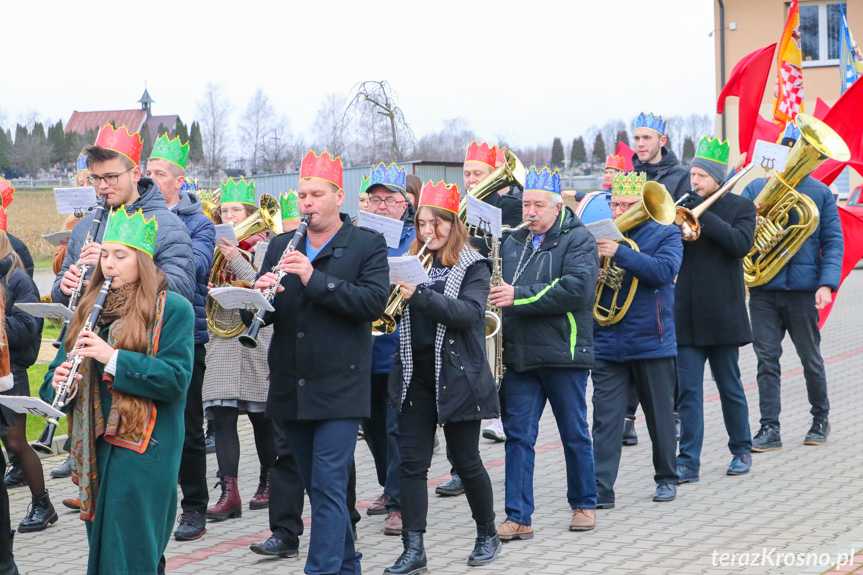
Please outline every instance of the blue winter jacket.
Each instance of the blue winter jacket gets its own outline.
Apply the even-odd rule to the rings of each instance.
[[[192,192],[181,192],[179,202],[173,209],[185,225],[191,237],[195,269],[195,289],[193,303],[195,315],[195,344],[204,344],[209,341],[205,309],[208,281],[213,261],[215,245],[215,231],[213,221],[204,214],[199,198]]]
[[[679,228],[673,225],[663,226],[651,220],[624,235],[636,243],[640,251],[636,251],[622,243],[611,261],[626,271],[618,299],[619,306],[628,295],[633,276],[639,283],[629,311],[619,323],[603,327],[594,321],[594,349],[596,359],[619,362],[634,360],[673,357],[677,356],[677,345],[674,314],[675,278],[682,262],[683,248]],[[606,288],[600,301],[601,305],[608,308],[613,293]]]
[[[398,329],[392,334],[382,335],[373,337],[372,364],[372,374],[380,374],[389,373],[392,366],[394,355],[397,352],[399,344],[399,335]],[[388,248],[388,257],[394,257],[402,255],[408,252],[411,243],[415,238],[415,229],[412,223],[405,222],[398,248]]]
[[[772,280],[765,285],[749,288],[753,290],[776,291],[815,291],[822,286],[828,286],[834,293],[840,284],[844,246],[843,234],[835,199],[827,186],[808,175],[796,187],[797,191],[810,197],[817,207],[820,215],[820,222],[814,233],[804,242],[797,253],[782,268]],[[740,195],[754,201],[768,180],[760,178],[749,183]]]

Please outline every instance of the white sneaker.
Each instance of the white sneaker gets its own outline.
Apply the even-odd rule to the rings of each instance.
[[[505,442],[506,436],[503,429],[502,420],[499,418],[492,420],[491,422],[482,432],[482,437],[498,442]]]

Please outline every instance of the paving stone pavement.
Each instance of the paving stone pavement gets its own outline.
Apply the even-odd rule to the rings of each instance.
[[[786,337],[783,364],[783,450],[753,455],[754,465],[749,476],[729,477],[724,473],[730,459],[718,397],[708,369],[705,385],[705,436],[700,483],[680,486],[676,502],[654,504],[650,445],[643,420],[637,423],[640,444],[624,449],[617,486],[617,509],[598,512],[597,530],[585,533],[570,533],[563,454],[550,408],[541,421],[535,477],[536,512],[532,520],[537,535],[533,541],[506,543],[498,560],[490,566],[469,568],[465,564],[476,534],[465,497],[443,498],[433,495],[433,486],[447,479],[449,467],[443,452],[434,457],[430,473],[429,525],[426,541],[430,572],[441,574],[479,573],[536,574],[600,573],[615,574],[814,574],[832,570],[839,553],[855,554],[863,550],[863,483],[856,465],[860,452],[855,439],[863,436],[861,369],[863,353],[863,271],[854,271],[845,282],[832,316],[823,330],[822,351],[827,364],[833,431],[826,446],[811,447],[801,444],[811,418],[801,368],[790,342]],[[169,573],[253,574],[258,573],[303,573],[309,530],[301,539],[300,559],[268,559],[250,553],[248,545],[269,535],[267,510],[245,511],[242,518],[208,525],[208,533],[197,542],[170,542],[166,553]],[[59,501],[76,493],[70,480],[46,479],[61,520],[42,533],[16,535],[15,554],[22,573],[59,575],[85,573],[87,554],[85,530],[77,515],[62,508]],[[358,529],[365,573],[381,573],[400,553],[400,538],[382,536],[383,517],[363,517]],[[240,489],[245,502],[253,495],[259,473],[250,424],[241,422]],[[504,446],[481,440],[481,451],[493,483],[498,521],[504,517]],[[359,441],[356,453],[359,506],[364,508],[380,494],[368,448]],[[751,430],[757,431],[759,415],[754,353],[749,345],[741,351],[740,366],[749,401]],[[13,526],[25,515],[30,497],[25,487],[9,490]],[[215,455],[208,456],[208,475],[215,484]],[[63,460],[55,456],[44,461],[46,473]],[[855,569],[863,564],[863,555],[855,558]],[[734,565],[729,564],[732,552],[737,554]]]

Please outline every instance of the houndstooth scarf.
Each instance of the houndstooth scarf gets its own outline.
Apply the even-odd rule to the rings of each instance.
[[[414,370],[411,340],[410,306],[408,305],[402,315],[399,332],[400,346],[399,352],[402,365],[402,391],[399,411],[405,400]],[[467,270],[472,264],[484,258],[466,244],[460,253],[458,263],[452,268],[446,280],[444,290],[444,296],[454,299],[458,299],[460,288]],[[442,350],[446,328],[445,324],[437,323],[434,349],[435,365],[436,403],[438,399],[438,386],[440,373],[442,365]]]

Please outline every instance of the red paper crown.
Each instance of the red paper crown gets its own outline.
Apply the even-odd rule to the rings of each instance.
[[[615,169],[621,171],[625,171],[625,160],[624,156],[614,155],[607,156],[606,164],[605,168],[610,168]]]
[[[9,205],[13,200],[13,195],[15,191],[15,188],[11,187],[11,182],[0,178],[0,203],[0,207],[7,209]]]
[[[432,181],[428,181],[423,187],[421,193],[418,207],[426,206],[439,208],[450,211],[458,214],[460,197],[458,188],[456,184],[448,186],[443,180],[434,185]]]
[[[502,147],[497,149],[496,153],[494,169],[498,168],[506,162],[505,152],[506,148]]]
[[[8,213],[5,208],[0,208],[0,228],[3,232],[7,232],[7,225]]]
[[[332,183],[342,190],[342,164],[339,156],[333,159],[329,152],[325,151],[318,156],[311,149],[302,160],[300,174],[300,178],[317,178]]]
[[[105,124],[101,129],[94,145],[114,151],[126,157],[138,166],[142,150],[143,144],[140,136],[137,132],[130,134],[125,125],[116,130],[109,124]]]
[[[466,153],[465,162],[470,161],[478,161],[495,168],[498,150],[496,146],[490,146],[484,142],[481,145],[474,141],[469,146]]]

